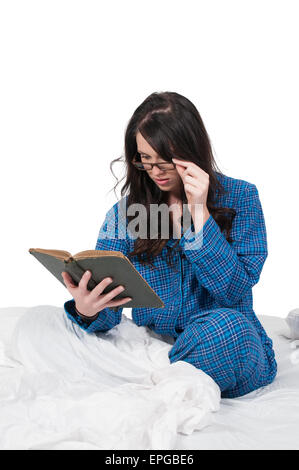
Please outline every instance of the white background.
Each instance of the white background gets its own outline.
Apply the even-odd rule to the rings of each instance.
[[[252,0],[125,1],[27,1],[2,0],[0,4],[0,59],[1,247],[1,307],[46,304],[62,306],[71,296],[65,288],[27,252],[30,247],[63,249],[75,253],[82,250],[95,248],[99,228],[107,211],[120,195],[121,183],[115,196],[112,189],[116,182],[109,168],[110,161],[124,153],[124,129],[136,107],[153,91],[175,91],[189,98],[199,110],[211,139],[216,160],[223,174],[255,183],[258,188],[266,222],[269,253],[259,283],[253,288],[255,313],[285,317],[290,310],[299,306],[298,278],[298,108],[298,1]],[[118,176],[124,176],[121,165]]]

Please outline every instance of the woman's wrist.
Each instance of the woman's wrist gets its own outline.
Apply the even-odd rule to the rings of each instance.
[[[87,316],[83,314],[77,310],[76,305],[74,307],[77,314],[83,319],[89,321],[93,321],[98,317],[98,313],[92,316]]]

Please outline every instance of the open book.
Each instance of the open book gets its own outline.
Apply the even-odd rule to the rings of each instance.
[[[66,251],[49,249],[34,248],[30,248],[29,252],[42,264],[65,286],[61,273],[64,271],[70,274],[75,284],[78,285],[79,281],[86,270],[90,270],[92,274],[87,286],[88,290],[91,290],[101,281],[106,277],[110,277],[114,280],[103,290],[102,294],[108,293],[119,285],[123,285],[126,289],[112,299],[116,301],[129,296],[133,299],[113,309],[117,310],[119,308],[134,308],[141,307],[164,308],[164,303],[136,269],[129,259],[121,251],[85,250],[73,255]]]

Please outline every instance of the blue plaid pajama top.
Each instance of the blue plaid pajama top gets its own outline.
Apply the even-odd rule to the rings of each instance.
[[[277,367],[271,341],[253,310],[252,288],[259,280],[262,269],[267,256],[267,243],[265,222],[257,188],[251,183],[216,173],[227,193],[218,197],[213,206],[234,208],[237,212],[232,224],[231,237],[234,241],[229,244],[211,214],[200,232],[191,237],[194,230],[193,222],[182,236],[175,250],[173,259],[176,271],[167,264],[166,257],[167,247],[165,246],[160,254],[154,258],[154,264],[158,269],[142,265],[135,257],[130,259],[134,266],[164,302],[165,308],[132,308],[132,320],[139,326],[147,326],[159,334],[172,336],[176,342],[169,355],[171,361],[185,359],[210,374],[220,386],[223,397],[232,397],[242,395],[272,381],[276,374]],[[134,239],[131,239],[125,227],[118,229],[120,201],[108,211],[100,229],[96,246],[97,250],[117,250],[126,255],[134,249]],[[88,332],[107,331],[121,322],[123,306],[117,312],[111,308],[104,308],[94,322],[87,322],[77,315],[73,298],[64,304],[65,312],[70,319]],[[111,220],[115,226],[115,236],[111,239],[107,234],[107,228],[111,227]],[[167,246],[173,246],[178,239],[169,239]],[[126,203],[127,196],[121,199],[121,203]],[[188,249],[188,241],[192,243],[192,249]]]

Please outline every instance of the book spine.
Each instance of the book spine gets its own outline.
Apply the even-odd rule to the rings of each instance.
[[[65,260],[65,271],[69,273],[75,282],[79,283],[82,277],[85,272],[78,264],[75,259],[71,258],[67,259],[69,260]],[[91,277],[88,282],[87,289],[90,291],[97,285],[93,278]]]

